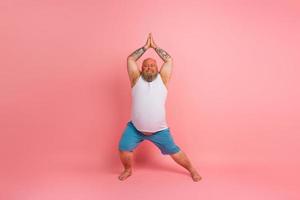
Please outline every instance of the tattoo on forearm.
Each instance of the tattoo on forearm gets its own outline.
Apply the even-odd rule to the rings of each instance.
[[[172,57],[164,50],[158,47],[156,48],[155,49],[155,50],[160,57],[166,62],[167,60],[168,59]]]
[[[142,47],[138,49],[133,52],[130,56],[134,58],[135,60],[139,59],[145,52],[147,50],[143,47]]]

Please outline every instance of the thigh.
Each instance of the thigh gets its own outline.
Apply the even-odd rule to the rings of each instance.
[[[147,138],[153,143],[160,149],[161,153],[165,155],[168,154],[172,154],[176,153],[180,151],[180,147],[174,142],[174,139],[171,133],[169,128],[168,128],[166,129],[165,129],[156,133],[156,134],[150,136],[150,137]]]
[[[125,129],[122,134],[121,138],[120,138],[118,146],[119,150],[124,151],[132,151],[136,148],[139,143],[143,141],[143,139],[139,132],[136,129],[132,124],[131,120],[130,122],[128,122]]]

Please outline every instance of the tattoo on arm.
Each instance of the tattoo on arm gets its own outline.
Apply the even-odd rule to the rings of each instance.
[[[160,57],[166,62],[170,57],[171,59],[171,56],[164,50],[158,47],[156,48],[155,49],[155,50]]]
[[[134,58],[134,60],[136,60],[140,58],[146,51],[147,50],[143,47],[142,47],[138,49],[133,52],[130,56]]]

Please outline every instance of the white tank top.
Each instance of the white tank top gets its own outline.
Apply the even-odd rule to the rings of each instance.
[[[134,125],[139,131],[146,132],[156,132],[168,128],[167,121],[166,123],[165,104],[166,100],[168,91],[161,78],[159,72],[157,76],[152,82],[148,82],[140,75],[137,81],[133,87],[131,92],[132,96],[131,120]]]

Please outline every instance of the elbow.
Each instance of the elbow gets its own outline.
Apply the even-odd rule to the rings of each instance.
[[[134,61],[135,60],[132,56],[128,56],[127,59],[127,61],[132,60]]]
[[[173,61],[172,57],[170,57],[166,59],[166,62],[170,63],[174,62]]]

